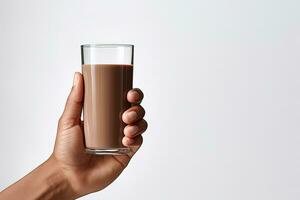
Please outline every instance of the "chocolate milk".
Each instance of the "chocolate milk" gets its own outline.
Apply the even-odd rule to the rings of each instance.
[[[122,113],[132,105],[127,100],[127,93],[132,87],[133,69],[133,65],[130,65],[96,64],[98,65],[83,65],[82,70],[84,81],[84,102],[83,115],[84,121],[85,143],[86,148],[93,149],[101,149],[120,148],[125,147],[122,145],[123,131],[125,125],[122,121]]]

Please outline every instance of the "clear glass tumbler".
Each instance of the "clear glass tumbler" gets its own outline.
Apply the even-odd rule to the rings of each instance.
[[[86,45],[81,45],[82,71],[84,82],[84,105],[83,109],[84,129],[85,147],[87,153],[100,155],[107,154],[115,154],[115,155],[128,153],[130,149],[122,145],[122,139],[124,135],[123,130],[125,126],[124,122],[122,120],[122,113],[132,105],[127,100],[127,92],[132,89],[133,69],[133,64],[134,46],[126,44],[88,44]]]

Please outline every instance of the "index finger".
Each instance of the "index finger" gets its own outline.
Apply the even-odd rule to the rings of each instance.
[[[144,96],[143,92],[139,89],[137,88],[133,88],[135,89],[131,89],[127,94],[127,99],[130,103],[134,103],[137,104],[141,103],[142,100]]]

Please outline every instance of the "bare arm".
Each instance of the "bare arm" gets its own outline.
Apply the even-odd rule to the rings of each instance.
[[[20,180],[3,191],[1,192],[0,199],[6,200],[8,199],[13,200],[17,200],[24,199],[22,200],[43,199],[74,199],[75,195],[70,187],[68,182],[66,178],[60,168],[58,167],[56,162],[53,157],[52,157],[31,172]]]
[[[132,150],[126,155],[113,156],[115,155],[100,156],[90,155],[85,153],[82,122],[80,118],[81,114],[83,99],[83,81],[81,73],[75,73],[73,86],[69,96],[63,113],[59,121],[55,145],[53,153],[50,158],[23,178],[0,193],[0,200],[10,200],[55,199],[63,200],[66,199],[74,199],[87,194],[101,190],[113,182],[121,173],[128,164],[133,155],[137,152],[142,143],[142,138],[141,134],[147,129],[147,122],[143,119],[145,111],[139,104],[143,98],[143,93],[138,89],[133,89],[128,92],[127,96],[127,100],[134,105],[122,114],[122,119],[127,126],[124,129],[124,136],[122,142],[124,146],[127,146]]]

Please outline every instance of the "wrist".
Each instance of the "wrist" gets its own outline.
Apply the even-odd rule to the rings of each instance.
[[[45,182],[46,186],[45,187],[48,192],[45,192],[49,195],[49,199],[75,199],[76,195],[71,186],[68,179],[63,170],[56,159],[52,156],[44,163],[43,163],[41,167],[42,167],[45,174]]]
[[[75,194],[72,189],[67,179],[59,165],[59,163],[52,157],[51,157],[38,167],[24,177],[23,178],[0,193],[0,199],[21,199],[25,200],[34,199],[45,199],[49,200],[56,199],[60,199],[64,200],[75,199]]]

